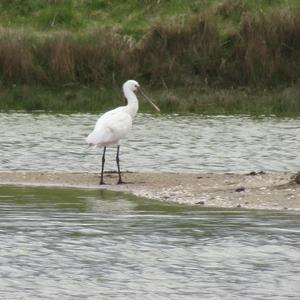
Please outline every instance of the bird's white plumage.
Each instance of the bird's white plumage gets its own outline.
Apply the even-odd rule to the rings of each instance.
[[[130,130],[132,126],[132,119],[130,115],[129,115],[125,106],[123,106],[107,112],[100,117],[96,123],[94,130],[91,132],[87,138],[87,143],[89,144],[96,145],[100,147],[104,146],[108,146],[118,144],[119,140],[125,137]]]
[[[137,112],[138,108],[138,101],[136,96],[134,92],[139,86],[137,82],[133,80],[129,80],[123,84],[123,91],[128,103],[126,106],[122,106],[107,112],[102,115],[97,121],[94,129],[88,136],[86,140],[88,144],[97,146],[102,147],[118,144],[120,139],[125,138],[132,126],[133,118]]]

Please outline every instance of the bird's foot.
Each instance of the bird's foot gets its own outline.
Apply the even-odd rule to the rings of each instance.
[[[116,183],[118,184],[125,184],[127,183],[122,180],[120,178],[118,182]]]
[[[105,185],[107,184],[103,181],[100,181],[99,185]]]

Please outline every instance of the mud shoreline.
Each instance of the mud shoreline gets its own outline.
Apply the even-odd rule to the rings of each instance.
[[[21,171],[0,171],[0,185],[15,185],[44,186],[99,189],[129,193],[134,195],[156,200],[205,206],[210,207],[216,207],[233,208],[238,207],[250,209],[272,209],[279,210],[283,209],[296,210],[300,210],[300,184],[292,182],[292,178],[295,173],[286,172],[276,173],[257,173],[253,172],[249,174],[222,174],[208,173],[204,174],[150,173],[136,173],[124,172],[123,177],[125,184],[117,185],[117,174],[111,173],[105,173],[105,185],[99,185],[99,174],[93,173],[43,172]]]

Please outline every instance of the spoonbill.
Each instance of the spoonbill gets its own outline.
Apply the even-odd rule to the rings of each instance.
[[[119,154],[120,150],[119,141],[125,137],[132,127],[133,118],[134,118],[138,110],[139,105],[136,93],[138,92],[160,113],[160,109],[145,95],[138,82],[134,80],[127,80],[123,85],[123,92],[127,101],[127,105],[118,107],[103,114],[97,121],[93,131],[88,136],[86,139],[87,143],[92,146],[103,147],[100,185],[104,184],[103,177],[105,160],[106,146],[117,145],[116,161],[118,170],[118,184],[124,183],[121,177]]]

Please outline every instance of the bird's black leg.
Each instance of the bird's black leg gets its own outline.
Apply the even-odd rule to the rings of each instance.
[[[121,176],[120,167],[119,161],[120,163],[119,156],[120,147],[118,144],[117,148],[116,163],[117,161],[118,173],[119,177],[118,184],[120,184],[124,183],[122,180]]]
[[[105,156],[106,148],[105,146],[103,150],[102,161],[101,174],[100,183],[98,184],[102,185],[104,184],[103,177],[104,170]]]

